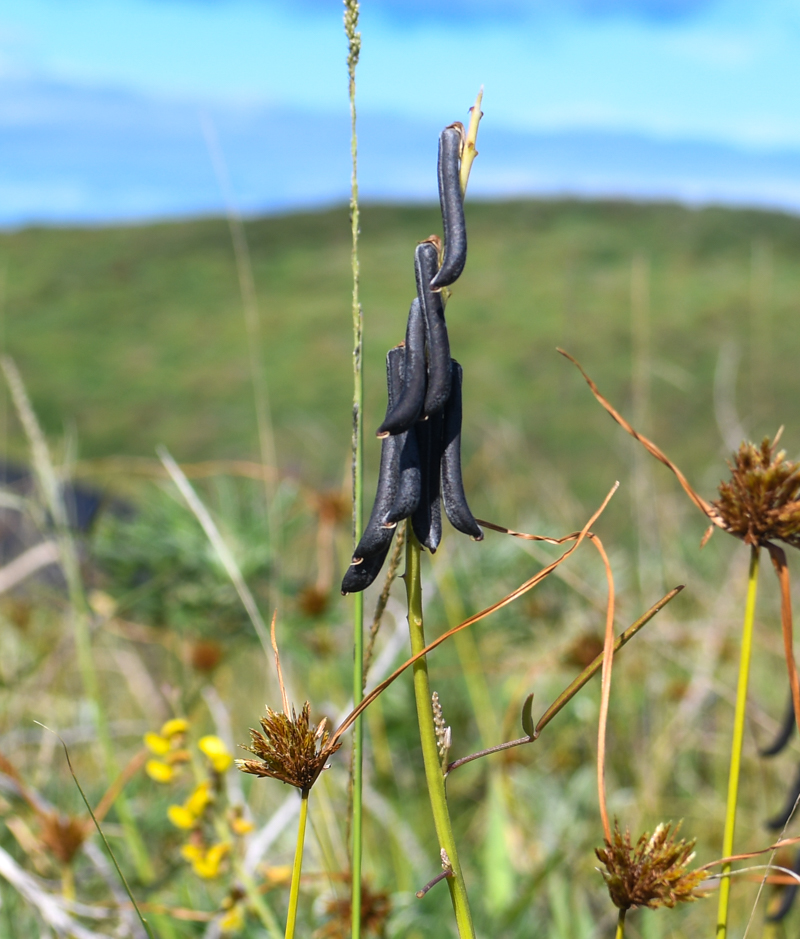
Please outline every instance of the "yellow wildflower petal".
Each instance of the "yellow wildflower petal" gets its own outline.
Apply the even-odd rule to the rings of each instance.
[[[208,848],[203,857],[192,862],[192,866],[195,873],[199,876],[205,879],[212,879],[218,875],[220,866],[229,849],[228,843],[218,843]]]
[[[169,751],[170,747],[169,740],[162,736],[153,732],[149,732],[144,735],[144,742],[146,747],[153,753],[159,756],[163,756]]]
[[[172,824],[179,828],[187,830],[195,827],[196,822],[196,818],[185,806],[173,805],[169,805],[167,812],[168,818]]]
[[[186,801],[184,805],[187,811],[191,813],[196,819],[202,815],[209,803],[213,801],[214,797],[209,782],[203,782],[198,785]]]
[[[168,783],[172,778],[174,773],[172,767],[162,761],[151,759],[145,765],[145,771],[154,780],[161,783]]]
[[[229,934],[237,932],[244,928],[245,922],[245,913],[242,904],[236,904],[220,919],[219,926],[223,934]]]
[[[215,735],[206,735],[198,741],[198,747],[207,757],[211,763],[214,770],[218,773],[224,773],[232,764],[233,758],[221,738]]]
[[[189,861],[193,861],[204,858],[204,852],[202,848],[194,844],[188,843],[181,847],[180,852],[183,858]]]
[[[189,725],[187,719],[178,718],[177,718],[166,721],[161,729],[161,734],[163,737],[170,738],[177,735],[184,734],[187,732]]]
[[[253,822],[241,817],[236,817],[230,820],[230,826],[233,832],[237,835],[242,836],[254,830],[254,826]]]

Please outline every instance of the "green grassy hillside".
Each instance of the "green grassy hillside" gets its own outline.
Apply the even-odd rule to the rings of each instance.
[[[621,444],[571,365],[554,352],[560,344],[578,356],[613,400],[630,414],[632,355],[631,271],[637,254],[649,264],[649,280],[637,317],[643,355],[652,355],[652,378],[643,390],[647,424],[657,439],[696,474],[719,457],[721,441],[713,415],[713,376],[721,345],[731,339],[741,354],[735,400],[748,433],[758,436],[786,423],[789,450],[799,446],[793,403],[800,388],[796,310],[800,288],[800,219],[774,213],[715,209],[697,211],[672,205],[532,201],[468,206],[470,260],[447,309],[454,355],[464,364],[468,455],[488,446],[480,464],[485,471],[554,469],[579,496],[595,498],[631,455],[614,452]],[[257,448],[243,315],[229,231],[222,219],[126,228],[67,230],[31,229],[0,235],[0,250],[7,280],[3,319],[3,345],[18,361],[45,426],[55,434],[71,423],[77,432],[81,457],[151,453],[164,442],[182,459],[254,456]],[[247,223],[263,332],[263,358],[281,463],[316,482],[340,479],[347,456],[351,391],[348,222],[345,209],[254,220]],[[412,253],[415,242],[440,228],[437,208],[378,207],[363,210],[362,265],[368,429],[379,422],[384,403],[383,359],[386,348],[402,339],[407,308],[414,291]]]

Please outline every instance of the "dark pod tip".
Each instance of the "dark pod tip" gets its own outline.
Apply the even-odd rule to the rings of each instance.
[[[460,364],[451,359],[452,379],[452,389],[443,414],[443,438],[441,464],[441,491],[446,515],[453,527],[477,541],[483,540],[484,534],[471,512],[466,497],[463,484],[461,462],[462,388],[463,373]]]
[[[377,554],[364,560],[359,564],[352,564],[347,570],[342,580],[341,589],[342,595],[360,592],[368,588],[375,580],[380,572],[388,553],[391,539],[386,547]]]

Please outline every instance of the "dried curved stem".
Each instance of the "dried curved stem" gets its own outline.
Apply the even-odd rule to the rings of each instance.
[[[701,497],[694,489],[681,471],[663,452],[659,447],[647,438],[637,432],[627,420],[621,416],[605,397],[600,392],[597,386],[574,357],[561,348],[557,348],[558,352],[573,363],[578,368],[598,401],[618,424],[637,440],[657,459],[665,465],[674,473],[680,484],[691,500],[716,526],[722,528],[724,526],[713,506]]]

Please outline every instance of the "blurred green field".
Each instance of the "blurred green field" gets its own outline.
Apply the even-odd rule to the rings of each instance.
[[[798,454],[800,219],[775,213],[620,203],[531,202],[468,204],[470,259],[447,307],[452,349],[465,371],[465,478],[474,514],[514,528],[561,536],[583,524],[616,479],[622,486],[596,528],[611,554],[618,594],[617,629],[625,627],[676,583],[687,588],[618,658],[612,695],[608,781],[610,810],[637,835],[663,821],[682,819],[702,864],[719,855],[747,550],[722,534],[698,551],[704,523],[664,467],[647,458],[597,405],[577,370],[554,350],[560,345],[579,358],[610,399],[677,462],[706,497],[712,497],[739,429],[756,440],[786,424],[783,442],[791,458]],[[153,457],[160,443],[182,462],[259,459],[247,341],[230,232],[224,219],[113,229],[27,230],[0,234],[0,269],[4,274],[0,345],[17,363],[57,460],[137,504],[134,516],[106,515],[81,546],[87,592],[95,598],[93,645],[121,766],[137,751],[143,733],[175,713],[190,718],[193,736],[214,731],[221,701],[234,741],[244,743],[267,703],[278,706],[271,662],[265,662],[234,589],[194,519],[170,485],[136,480],[137,462],[102,463],[110,457]],[[196,482],[265,614],[277,604],[285,669],[296,699],[333,718],[348,702],[351,658],[350,605],[336,589],[349,551],[349,523],[321,526],[320,494],[347,489],[351,402],[350,237],[345,209],[246,221],[263,334],[261,349],[282,480],[269,513],[260,484],[228,474]],[[480,935],[525,939],[593,939],[613,935],[615,918],[592,853],[602,840],[593,774],[599,684],[595,679],[532,746],[458,770],[447,785]],[[533,690],[538,715],[578,671],[603,630],[605,585],[600,562],[587,545],[556,578],[431,655],[431,675],[454,733],[453,757],[518,735],[520,703]],[[92,713],[74,666],[69,607],[59,590],[39,587],[0,602],[0,753],[63,812],[81,809],[59,753],[31,723],[33,718],[71,732],[76,763],[95,802],[105,790],[103,763],[91,739]],[[453,934],[444,885],[420,902],[412,894],[437,872],[437,849],[429,822],[410,683],[400,679],[368,713],[368,803],[365,870],[374,888],[390,893],[394,909],[386,936],[410,939]],[[413,246],[440,226],[437,208],[374,206],[362,211],[361,277],[365,324],[367,494],[370,498],[379,449],[371,434],[385,408],[384,353],[402,338],[413,287]],[[787,696],[774,577],[764,561],[737,846],[750,849],[770,843],[763,821],[778,812],[795,772],[797,744],[770,762],[755,753],[775,732]],[[491,534],[479,546],[448,532],[424,579],[430,635],[500,598],[556,553]],[[163,788],[140,773],[127,787],[156,869],[155,885],[137,879],[114,813],[107,824],[139,897],[161,908],[219,910],[229,882],[201,882],[179,857],[182,835],[166,822],[166,806],[185,797],[187,785]],[[336,878],[346,866],[347,747],[312,796],[307,883],[301,900],[303,937],[324,928],[324,895],[344,891]],[[631,913],[627,936],[648,939],[713,936],[716,896],[682,910]],[[245,780],[244,791],[259,826],[292,794],[274,780]],[[29,907],[3,883],[0,935],[12,937],[38,928]],[[27,854],[16,823],[0,835],[0,846],[53,885],[61,874],[51,860]],[[109,896],[102,878],[82,855],[76,866],[77,898],[99,903]],[[11,457],[27,460],[27,446],[4,388],[0,429]],[[759,886],[739,880],[734,888],[734,935],[741,935]],[[160,937],[215,935],[209,925],[155,915]],[[379,647],[402,620],[403,584],[396,583]],[[291,825],[265,859],[272,869],[292,862]],[[751,935],[792,936],[800,910],[775,932],[762,931],[763,901]],[[25,817],[12,791],[5,788],[0,815]],[[286,890],[266,894],[281,919]],[[242,936],[268,935],[251,915]],[[316,608],[308,590],[324,584]]]

